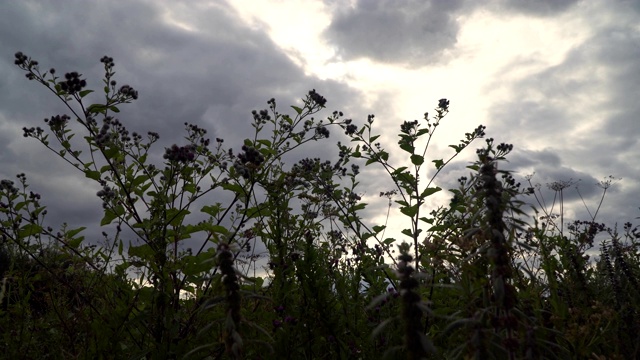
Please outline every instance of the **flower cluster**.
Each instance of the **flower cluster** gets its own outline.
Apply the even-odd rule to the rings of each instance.
[[[128,85],[123,85],[119,90],[119,94],[126,98],[129,98],[134,100],[138,99],[138,93],[135,89]]]
[[[315,130],[315,136],[318,138],[329,138],[330,134],[329,130],[324,126],[320,126],[317,126]]]
[[[5,191],[9,194],[15,194],[19,191],[18,190],[14,185],[14,181],[4,179],[0,181],[0,191]]]
[[[102,190],[98,191],[96,195],[103,200],[103,208],[107,209],[109,202],[110,202],[115,199],[117,194],[116,194],[115,190],[110,187],[103,181],[101,181],[102,186],[103,186]]]
[[[27,56],[21,52],[16,52],[15,55],[16,60],[15,58],[14,64],[19,65],[24,65],[29,63],[29,60]],[[34,65],[33,63],[34,66],[37,65],[37,60]]]
[[[105,68],[112,68],[115,66],[113,58],[105,55],[100,60],[100,62],[104,64]]]
[[[251,173],[251,170],[257,168],[264,162],[265,158],[258,150],[251,146],[243,145],[242,148],[243,153],[238,154],[237,158],[233,166],[235,169],[243,178],[248,179]]]
[[[42,128],[38,127],[30,127],[32,128],[23,127],[23,136],[26,137],[30,137],[39,138],[43,135],[44,131]]]
[[[64,114],[66,115],[60,115],[52,116],[50,119],[46,118],[44,120],[45,123],[47,123],[52,131],[57,133],[63,130],[70,119],[69,115]]]
[[[67,73],[65,75],[65,81],[59,83],[61,89],[71,95],[81,91],[87,84],[86,80],[79,78],[83,75],[75,72]]]
[[[114,134],[118,134],[121,142],[126,143],[132,140],[129,134],[129,132],[119,120],[109,116],[104,118],[102,128],[101,126],[100,131],[96,134],[94,138],[97,146],[102,147],[109,143],[112,140],[114,140],[118,137]]]
[[[442,110],[443,111],[448,111],[449,106],[450,102],[450,101],[444,98],[439,100],[438,108]]]
[[[269,121],[271,120],[271,116],[269,114],[268,110],[264,109],[259,111],[255,110],[252,110],[252,114],[255,122],[259,124],[265,124]]]
[[[347,119],[343,122],[345,122],[346,126],[344,127],[346,136],[347,135],[351,135],[355,134],[358,129],[356,125],[354,124],[352,124],[352,119]]]
[[[175,144],[168,148],[167,148],[163,157],[163,158],[173,162],[179,162],[186,163],[190,162],[194,160],[196,156],[196,150],[195,146],[190,144],[188,145],[179,147]]]
[[[312,102],[321,107],[325,106],[327,101],[324,97],[317,93],[315,89],[311,89],[313,90],[309,91],[308,96]]]

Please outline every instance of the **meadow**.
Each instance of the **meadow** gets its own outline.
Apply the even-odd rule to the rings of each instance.
[[[59,74],[18,51],[14,57],[17,67],[66,106],[68,113],[52,116],[40,127],[24,127],[24,136],[61,158],[84,180],[100,185],[96,200],[102,207],[103,239],[85,239],[84,228],[65,224],[55,229],[46,220],[45,196],[30,187],[25,173],[0,182],[0,352],[7,359],[586,359],[634,359],[640,356],[640,255],[638,226],[621,219],[620,225],[598,223],[598,211],[614,178],[602,181],[602,199],[587,219],[566,219],[561,196],[572,184],[559,181],[549,185],[557,197],[544,200],[539,186],[530,178],[522,185],[509,173],[507,159],[514,145],[495,141],[482,124],[462,135],[448,158],[430,159],[428,148],[449,111],[449,101],[441,98],[430,115],[400,124],[396,144],[381,144],[374,114],[360,123],[337,111],[326,110],[327,99],[313,89],[303,97],[303,106],[281,107],[271,98],[264,109],[252,111],[253,135],[240,144],[228,144],[221,138],[208,139],[206,128],[186,122],[184,143],[158,149],[159,134],[129,132],[122,108],[139,98],[135,88],[116,82],[113,58],[102,56],[104,102],[87,104],[86,99],[93,91],[79,72]],[[393,189],[369,189],[402,214],[401,238],[386,237],[388,223],[370,223],[359,179],[372,168],[388,176]],[[475,151],[475,161],[468,166],[470,176],[461,177],[453,189],[441,189],[437,179],[460,154]],[[337,148],[338,158],[292,158],[318,141]],[[433,208],[426,205],[431,196],[449,191],[450,203]],[[392,164],[391,153],[404,155],[405,162]],[[349,142],[334,141],[336,133],[344,135]]]

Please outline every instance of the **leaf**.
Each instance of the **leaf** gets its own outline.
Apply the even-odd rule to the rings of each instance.
[[[101,227],[109,224],[115,219],[119,216],[117,212],[118,208],[122,208],[122,213],[119,214],[121,215],[124,211],[124,210],[121,205],[118,205],[115,210],[117,211],[115,211],[110,208],[108,208],[104,210],[105,214],[100,223]]]
[[[27,224],[20,228],[18,235],[21,238],[25,238],[38,234],[43,230],[41,226],[35,224],[29,223],[31,224]]]
[[[78,93],[80,97],[80,98],[84,98],[87,95],[93,92],[93,90],[83,90]]]
[[[397,240],[394,238],[386,238],[383,242],[384,244],[389,245],[395,242]]]
[[[101,173],[97,171],[93,170],[86,170],[85,172],[85,176],[88,178],[98,181],[100,181],[100,179]]]
[[[271,147],[271,142],[269,140],[265,139],[260,139],[256,141],[258,142],[257,143],[264,145],[267,147]]]
[[[382,231],[387,227],[385,226],[381,226],[375,225],[377,226],[373,226],[373,230],[376,234]]]
[[[415,151],[415,147],[410,144],[406,143],[400,143],[399,146],[403,150],[409,153],[413,154]]]
[[[87,112],[94,114],[103,113],[105,113],[106,109],[106,106],[101,104],[92,104],[87,108]]]
[[[417,204],[409,207],[401,207],[400,211],[405,215],[412,217],[416,215],[418,211],[418,207]]]
[[[131,183],[132,187],[136,187],[145,182],[149,179],[149,176],[144,174],[136,177]]]
[[[218,213],[222,210],[220,205],[219,204],[214,206],[210,205],[207,205],[202,207],[201,212],[208,214],[213,217],[216,217]]]
[[[396,175],[400,174],[406,170],[408,168],[405,166],[403,166],[397,169],[392,172],[392,175]]]
[[[448,146],[454,149],[455,149],[456,153],[458,153],[462,151],[464,147],[465,146],[457,145],[450,145]]]
[[[115,113],[119,113],[121,111],[115,106],[109,106],[108,108]]]
[[[229,233],[228,229],[223,226],[219,225],[214,225],[210,223],[206,222],[202,224],[202,228],[206,231],[212,233],[220,234],[224,235]]]
[[[180,225],[183,221],[185,216],[191,213],[189,211],[185,209],[180,209],[172,208],[167,210],[166,214],[166,218],[170,225],[175,226]]]
[[[186,184],[183,186],[183,190],[192,194],[194,194],[197,192],[197,188],[195,184]]]
[[[295,106],[291,106],[297,113],[299,116],[302,112],[302,108]]]
[[[70,239],[67,241],[67,245],[72,248],[77,249],[85,238],[84,236],[80,236],[80,237]]]
[[[403,234],[411,238],[413,238],[413,232],[409,229],[404,229],[400,232]]]
[[[67,231],[66,234],[67,236],[71,238],[78,234],[79,233],[86,229],[86,227],[81,227],[79,228]]]
[[[438,170],[444,166],[444,161],[441,159],[437,159],[439,160],[435,160],[431,161],[435,164],[436,169],[438,169]]]
[[[415,154],[413,155],[411,155],[411,161],[413,164],[418,166],[423,164],[424,163],[424,159],[423,156]]]
[[[128,255],[130,256],[134,256],[138,257],[142,259],[149,259],[153,258],[154,254],[154,252],[152,248],[147,244],[142,244],[144,245],[136,246],[130,246],[128,251]]]
[[[425,198],[434,194],[442,190],[442,188],[438,187],[429,187],[425,189],[424,189],[420,196],[421,198]]]

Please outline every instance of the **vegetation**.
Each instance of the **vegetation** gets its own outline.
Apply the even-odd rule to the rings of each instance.
[[[160,135],[131,133],[116,116],[120,106],[136,100],[139,93],[130,86],[116,86],[113,58],[104,57],[104,102],[88,105],[83,101],[92,92],[77,71],[57,78],[55,70],[41,71],[38,62],[19,52],[15,62],[28,78],[45,86],[67,106],[69,113],[45,119],[46,127],[24,127],[24,136],[36,140],[101,187],[103,239],[84,239],[81,229],[65,224],[57,231],[45,223],[47,211],[39,194],[30,190],[25,174],[0,183],[0,349],[6,358],[229,359],[495,359],[622,359],[639,357],[640,256],[638,227],[625,222],[622,233],[596,222],[597,210],[588,220],[564,223],[562,195],[569,183],[550,184],[557,196],[549,207],[532,181],[521,187],[508,171],[499,168],[514,146],[485,138],[467,177],[460,178],[449,205],[427,210],[427,199],[441,190],[435,179],[457,155],[486,135],[482,125],[465,134],[447,159],[426,160],[428,147],[449,110],[449,101],[441,98],[433,115],[401,124],[397,151],[406,154],[406,164],[392,164],[389,151],[378,141],[373,114],[360,126],[337,110],[321,121],[316,118],[328,101],[312,89],[290,116],[269,99],[267,109],[253,112],[254,137],[227,148],[222,138],[208,140],[205,129],[187,122],[185,142],[165,149],[162,159],[153,147]],[[370,224],[359,186],[360,167],[386,172],[395,188],[375,190],[391,209],[396,203],[406,223],[401,239],[385,237],[386,224]],[[327,141],[332,131],[344,132],[350,144],[337,143],[338,159],[305,158],[291,162],[310,142]],[[525,198],[537,200],[537,211],[528,218]],[[603,198],[613,179],[603,181]]]

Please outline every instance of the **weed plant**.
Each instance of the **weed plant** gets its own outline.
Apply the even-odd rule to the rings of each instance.
[[[26,175],[0,182],[0,352],[5,358],[184,359],[631,359],[639,357],[639,228],[626,221],[621,233],[595,221],[602,201],[589,219],[565,223],[563,193],[572,183],[549,184],[557,196],[549,205],[529,176],[527,186],[521,186],[502,165],[514,146],[485,139],[467,176],[460,178],[448,205],[429,209],[426,200],[442,190],[436,179],[457,156],[486,135],[482,124],[464,135],[448,158],[428,160],[428,147],[449,110],[449,100],[440,99],[433,115],[400,124],[397,147],[389,151],[379,140],[372,114],[360,125],[337,110],[320,120],[328,100],[312,89],[289,115],[270,98],[265,109],[252,111],[253,136],[228,147],[220,137],[210,141],[205,128],[185,122],[185,140],[157,153],[158,132],[130,133],[124,120],[119,120],[120,106],[136,101],[139,93],[130,85],[118,86],[112,57],[102,57],[104,101],[87,105],[88,83],[78,71],[59,76],[54,69],[43,71],[37,61],[18,51],[14,61],[28,79],[43,85],[66,106],[68,112],[45,119],[43,127],[24,127],[24,136],[36,140],[102,189],[96,193],[103,207],[103,239],[84,239],[81,229],[64,223],[57,231],[46,222],[47,211],[40,194],[30,189]],[[370,223],[359,185],[361,166],[386,173],[395,188],[374,190],[393,207],[397,205],[406,222],[401,239],[385,237],[387,224]],[[349,144],[336,142],[337,159],[305,158],[292,162],[310,142],[326,141],[336,132],[343,133]],[[392,163],[390,153],[406,155],[404,162]],[[536,202],[533,217],[526,216],[531,199]],[[603,181],[603,199],[613,179]],[[266,255],[254,252],[266,247]]]

